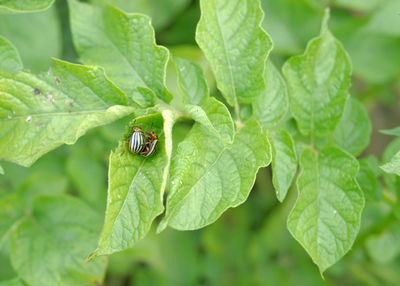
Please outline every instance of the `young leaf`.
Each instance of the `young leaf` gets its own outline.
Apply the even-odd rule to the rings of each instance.
[[[389,143],[385,149],[382,155],[382,160],[381,164],[385,165],[386,164],[391,162],[391,161],[398,152],[400,152],[400,138],[396,138]],[[384,180],[385,184],[389,190],[397,192],[400,188],[400,176],[397,175],[391,172],[395,170],[393,168],[389,168],[388,172],[387,172],[383,169],[382,175]],[[389,165],[387,167],[393,166],[394,165]],[[382,169],[382,166],[379,168]]]
[[[360,168],[359,172],[357,176],[357,181],[362,189],[366,199],[369,200],[376,201],[380,199],[381,195],[381,185],[377,177],[379,173],[378,166],[378,160],[373,156],[371,155],[365,158],[359,160]]]
[[[24,166],[29,166],[44,154],[64,143],[72,144],[89,129],[98,126],[109,123],[133,112],[136,108],[129,106],[124,106],[127,102],[126,96],[106,78],[102,69],[94,67],[88,67],[55,60],[56,68],[46,74],[38,76],[22,71],[14,75],[6,74],[0,74],[0,88],[1,92],[0,101],[0,159],[11,161]]]
[[[400,151],[394,155],[390,161],[381,166],[381,169],[388,173],[394,174],[398,176],[400,176]]]
[[[289,104],[289,100],[285,81],[281,75],[272,62],[269,59],[266,63],[265,73],[264,77],[265,79],[266,87],[263,93],[259,96],[255,100],[252,105],[255,117],[258,119],[263,126],[269,128],[275,126],[279,121],[283,119],[286,114],[288,110]]]
[[[24,203],[22,199],[19,195],[12,194],[0,200],[0,249],[3,242],[6,238],[11,229],[15,222],[23,216],[25,210],[24,207]]]
[[[135,124],[147,130],[151,128],[159,137],[158,149],[156,153],[150,157],[145,157],[127,152],[121,155],[125,147],[126,142],[121,142],[115,152],[111,152],[109,163],[109,179],[107,208],[104,226],[98,242],[98,248],[89,256],[88,261],[92,260],[100,255],[104,255],[130,248],[148,232],[153,221],[157,216],[163,212],[163,206],[162,201],[168,175],[172,149],[172,141],[171,134],[174,119],[172,113],[168,111],[164,111],[162,115],[158,114],[143,117],[136,119]]]
[[[372,128],[370,120],[368,116],[367,112],[362,104],[354,98],[350,97],[347,101],[344,112],[333,134],[333,140],[335,145],[349,152],[355,156],[357,156],[368,146],[370,139]]]
[[[290,58],[283,66],[283,73],[286,78],[288,83],[289,95],[291,99],[291,112],[298,124],[300,131],[305,135],[311,134],[320,135],[325,135],[334,130],[342,115],[348,94],[347,91],[350,85],[351,64],[348,56],[338,39],[337,41],[325,25],[329,15],[327,11],[324,21],[320,36],[310,41],[304,54]]]
[[[73,0],[69,0],[71,27],[75,46],[84,64],[103,66],[107,74],[112,80],[138,103],[144,106],[152,105],[157,97],[167,102],[171,101],[171,95],[165,87],[165,72],[169,54],[168,50],[164,47],[155,45],[154,31],[147,16],[138,14],[127,14],[116,8],[111,6],[103,8],[96,7]]]
[[[297,157],[293,139],[287,131],[282,129],[271,131],[270,142],[271,140],[272,158],[273,184],[276,191],[277,197],[280,202],[282,202],[286,196],[288,190],[296,173],[297,167]]]
[[[364,196],[357,183],[356,178],[358,171],[358,162],[353,156],[337,148],[328,147],[318,153],[309,148],[304,149],[300,157],[301,172],[297,181],[297,186],[299,193],[297,200],[288,218],[288,228],[291,233],[307,251],[315,263],[319,266],[321,273],[336,262],[349,251],[359,230],[362,210],[364,206]]]
[[[390,129],[382,130],[380,130],[380,132],[387,135],[391,135],[395,136],[400,137],[400,126]]]
[[[216,136],[203,125],[196,123],[185,140],[179,144],[176,154],[172,160],[170,176],[170,191],[167,198],[166,214],[159,226],[158,231],[162,230],[168,225],[176,229],[183,230],[197,229],[210,224],[220,217],[223,212],[229,208],[238,206],[246,200],[253,185],[258,169],[269,164],[271,159],[270,152],[270,146],[266,136],[256,121],[249,121],[235,136],[232,147],[225,147],[220,138]]]
[[[202,106],[190,105],[185,105],[185,111],[191,116],[193,120],[203,125],[216,136],[226,145],[231,145],[233,140],[234,134],[234,126],[229,111],[224,104],[212,97],[210,97]]]
[[[174,57],[174,65],[175,63],[178,78],[177,82],[180,89],[183,95],[183,99],[184,103],[195,105],[200,105],[206,101],[209,95],[208,87],[204,77],[202,69],[196,64],[188,60],[182,58]]]
[[[22,69],[23,65],[18,52],[14,45],[9,41],[5,38],[0,36],[0,73],[10,73],[8,74],[16,73]]]
[[[100,284],[103,279],[106,265],[106,259],[99,260],[93,264],[84,264],[84,259],[88,250],[95,245],[96,233],[100,230],[101,217],[78,199],[68,196],[39,197],[35,202],[33,214],[25,218],[11,234],[11,259],[13,267],[22,279],[32,286],[72,285]]]
[[[47,9],[48,8],[53,4],[54,0],[36,0],[32,1],[20,0],[6,1],[8,0],[4,1],[1,1],[0,6],[0,14],[3,13],[16,13],[35,12]]]
[[[244,103],[249,103],[263,92],[265,87],[263,75],[265,61],[272,47],[272,43],[269,37],[260,26],[263,16],[259,0],[200,0],[201,12],[201,17],[197,27],[196,36],[196,40],[209,62],[215,75],[218,87],[227,101],[232,106],[237,106],[239,102]]]

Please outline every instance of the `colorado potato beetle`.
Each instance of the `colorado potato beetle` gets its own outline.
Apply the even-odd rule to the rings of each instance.
[[[146,133],[147,137],[143,151],[140,152],[140,156],[141,155],[145,157],[148,157],[154,154],[157,148],[156,149],[158,142],[158,136],[152,131],[147,131]]]
[[[140,127],[136,126],[132,126],[134,127],[129,127],[129,130],[125,136],[125,139],[128,150],[132,153],[139,153],[144,149],[145,145],[145,136],[143,131]],[[124,153],[126,149],[125,149],[122,154]]]

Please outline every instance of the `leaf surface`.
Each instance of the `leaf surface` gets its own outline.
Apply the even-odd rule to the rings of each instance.
[[[387,135],[391,135],[395,136],[400,137],[400,126],[390,129],[380,130],[380,132]]]
[[[341,148],[349,152],[355,156],[358,156],[369,145],[372,129],[371,123],[369,118],[367,112],[362,104],[354,98],[350,97],[347,102],[343,115],[340,120],[333,134],[333,140],[336,146]]]
[[[304,54],[290,58],[283,66],[283,73],[288,83],[289,94],[291,101],[291,113],[296,120],[300,131],[305,135],[312,134],[321,135],[325,135],[333,131],[338,123],[342,115],[348,95],[348,89],[350,85],[351,64],[348,56],[340,42],[336,40],[327,27],[328,14],[326,14],[320,36],[310,41]]]
[[[145,157],[127,152],[121,155],[124,149],[125,142],[121,141],[117,149],[110,154],[108,195],[106,215],[103,229],[99,238],[98,247],[88,258],[89,261],[100,255],[104,255],[130,248],[148,232],[154,219],[163,212],[164,208],[162,202],[164,192],[166,185],[170,162],[172,149],[172,137],[173,116],[170,111],[164,111],[162,115],[158,114],[137,118],[134,124],[140,126],[145,130],[153,130],[159,137],[158,149],[156,153],[149,157]]]
[[[178,79],[178,86],[183,95],[183,99],[184,103],[195,105],[200,105],[206,101],[209,95],[209,90],[202,71],[201,67],[194,63],[188,60],[181,58],[175,57],[174,61],[176,68]]]
[[[259,96],[256,99],[252,105],[255,117],[258,119],[263,126],[269,128],[273,127],[283,119],[287,112],[289,107],[289,100],[287,88],[285,81],[279,72],[269,59],[266,64],[265,77],[264,75],[266,86],[264,92]]]
[[[264,71],[264,64],[269,53],[272,47],[272,43],[269,37],[260,26],[263,16],[259,1],[247,0],[200,0],[201,12],[201,17],[197,27],[196,36],[196,41],[204,53],[211,66],[217,81],[217,86],[231,106],[237,105],[238,102],[249,103],[256,97],[263,92],[265,86],[263,77]]]
[[[10,41],[3,37],[0,37],[0,73],[15,73],[19,71],[23,68],[23,65],[21,59],[17,50],[13,44]]]
[[[20,196],[16,194],[12,194],[0,200],[0,249],[2,244],[7,237],[10,232],[12,227],[16,221],[20,219],[23,215],[25,210],[23,201]]]
[[[388,173],[394,174],[398,176],[400,176],[400,151],[394,155],[390,161],[381,166],[381,169]]]
[[[256,174],[259,168],[268,165],[271,159],[268,139],[256,121],[250,121],[236,133],[231,147],[224,146],[220,139],[204,126],[196,123],[185,140],[179,144],[178,149],[172,160],[169,185],[170,189],[167,199],[166,214],[159,226],[158,231],[162,230],[168,225],[176,229],[183,230],[197,229],[210,224],[220,217],[223,212],[229,208],[238,206],[246,200],[254,183]]]
[[[353,156],[337,148],[327,147],[318,153],[308,148],[304,149],[300,157],[301,172],[297,180],[297,186],[299,193],[297,200],[288,218],[288,228],[291,233],[307,251],[315,263],[319,266],[321,273],[336,262],[349,251],[359,230],[361,219],[361,215],[364,205],[364,196],[355,178],[358,172],[358,162]]]
[[[95,245],[96,235],[100,228],[101,218],[98,214],[79,200],[69,196],[39,197],[35,202],[33,213],[25,218],[11,234],[11,259],[13,267],[21,278],[31,285],[45,286],[62,285],[79,285],[101,283],[103,279],[106,266],[106,259],[99,260],[91,264],[85,264],[84,259],[89,249]]]
[[[94,67],[88,67],[55,60],[56,68],[48,73],[37,76],[24,71],[12,75],[3,73],[0,76],[0,158],[17,163],[24,166],[29,166],[45,153],[65,143],[72,144],[89,129],[98,126],[109,123],[133,112],[135,108],[131,106],[124,106],[128,103],[126,96],[106,78],[102,69]]]
[[[73,0],[69,0],[71,14],[70,19],[74,43],[82,62],[89,65],[97,65],[103,67],[110,78],[140,105],[145,106],[153,105],[157,97],[167,102],[171,101],[171,95],[165,87],[165,72],[169,54],[168,50],[164,47],[155,45],[154,31],[147,16],[138,14],[127,14],[112,6],[107,6],[103,8],[93,6]]]
[[[210,97],[202,106],[190,105],[185,105],[185,110],[192,118],[192,119],[206,127],[210,132],[214,133],[213,135],[218,137],[220,141],[227,145],[233,144],[232,143],[234,135],[234,125],[229,112],[225,105],[214,98]]]
[[[294,143],[292,138],[288,132],[282,129],[280,129],[271,131],[270,139],[272,152],[272,161],[273,183],[278,199],[281,203],[285,198],[288,190],[291,185],[297,169],[297,157]]]
[[[378,159],[372,155],[367,156],[369,157],[364,158],[359,161],[360,168],[359,172],[357,176],[357,181],[364,193],[366,200],[376,201],[380,200],[381,196],[381,185],[378,179],[379,174]]]
[[[54,3],[54,0],[28,0],[30,1],[22,0],[4,0],[6,1],[1,1],[0,6],[0,13],[18,13],[31,12],[35,12],[47,9],[48,8]]]

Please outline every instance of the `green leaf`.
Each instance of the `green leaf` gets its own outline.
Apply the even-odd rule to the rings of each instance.
[[[225,146],[232,144],[233,139],[234,135],[234,125],[229,112],[225,105],[214,98],[210,97],[202,106],[190,105],[185,105],[185,110],[192,118],[192,119],[206,127],[210,132],[214,133],[213,135],[218,137],[220,141],[224,143]]]
[[[0,36],[0,73],[16,73],[22,69],[23,65],[17,50],[13,44],[5,38]]]
[[[4,0],[6,1],[1,1],[0,6],[0,13],[18,13],[31,12],[35,12],[47,9],[48,8],[54,3],[54,0],[32,0],[28,1],[24,0]]]
[[[264,91],[265,85],[263,76],[264,70],[264,64],[269,53],[272,48],[272,43],[269,37],[260,26],[263,17],[263,13],[258,0],[234,0],[230,1],[220,0],[200,0],[201,12],[201,17],[197,27],[196,36],[196,40],[209,62],[215,75],[218,87],[227,101],[232,106],[237,106],[238,102],[245,103],[249,103]]]
[[[291,112],[298,124],[299,130],[305,135],[311,134],[320,135],[325,135],[334,130],[342,115],[348,94],[347,91],[350,85],[351,64],[349,58],[342,45],[338,42],[327,28],[326,24],[329,15],[327,11],[324,21],[320,36],[310,41],[304,54],[290,58],[283,66],[283,73],[286,78],[288,83],[289,95],[291,99]]]
[[[202,69],[196,64],[188,60],[182,58],[174,57],[174,63],[176,67],[178,87],[183,95],[183,99],[184,103],[195,105],[200,105],[206,101],[209,95],[208,87],[204,77]]]
[[[266,66],[264,78],[265,78],[266,88],[262,94],[256,98],[252,105],[255,117],[258,119],[263,126],[269,128],[274,126],[280,122],[285,116],[288,110],[289,105],[289,101],[287,89],[286,84],[283,78],[279,72],[273,64],[268,59]]]
[[[336,262],[349,251],[359,230],[362,210],[364,206],[364,197],[355,178],[358,172],[358,162],[353,156],[339,149],[330,147],[324,149],[318,153],[308,148],[304,149],[300,157],[301,172],[298,178],[297,183],[299,194],[296,202],[288,218],[288,228],[291,233],[307,251],[315,263],[319,266],[321,273]]]
[[[98,126],[109,123],[133,112],[136,108],[129,106],[124,106],[127,102],[126,96],[106,78],[102,69],[95,67],[89,67],[67,63],[56,59],[56,68],[48,73],[38,76],[22,71],[14,75],[0,74],[0,88],[1,92],[0,103],[0,158],[17,163],[24,166],[29,166],[42,155],[64,143],[72,144],[89,129]]]
[[[0,249],[3,242],[6,238],[11,230],[11,229],[15,222],[23,216],[25,210],[23,201],[20,196],[16,194],[12,194],[0,200]]]
[[[32,215],[26,217],[12,233],[11,238],[11,258],[12,264],[19,276],[32,286],[38,285],[42,286],[51,285],[89,285],[100,284],[104,277],[106,262],[105,258],[94,263],[85,265],[84,260],[88,250],[95,245],[96,233],[100,230],[101,217],[78,199],[68,196],[54,196],[52,197],[41,197],[36,200]]]
[[[362,189],[367,200],[375,201],[381,199],[381,185],[377,177],[379,173],[378,166],[378,160],[373,156],[371,155],[359,161],[360,167],[359,172],[357,176],[357,181]]]
[[[400,137],[400,126],[390,129],[380,130],[380,132],[387,135],[391,135],[395,136]]]
[[[271,134],[270,138],[272,153],[272,161],[273,183],[276,193],[278,199],[281,203],[285,198],[288,190],[296,173],[297,167],[297,157],[295,148],[293,140],[289,133],[282,129],[274,130],[269,133]]]
[[[382,160],[381,164],[385,165],[387,163],[391,162],[391,161],[398,152],[400,152],[400,138],[396,138],[389,143],[385,149],[382,155]],[[398,192],[400,189],[400,177],[395,174],[391,173],[392,172],[389,173],[384,170],[382,173],[384,180],[385,184],[388,188],[390,190],[394,192]],[[382,167],[379,168],[382,169]]]
[[[145,157],[127,152],[121,155],[125,147],[126,142],[121,142],[115,152],[111,152],[109,163],[109,178],[107,208],[104,226],[98,242],[98,248],[89,256],[88,261],[92,260],[100,255],[104,255],[130,248],[148,232],[153,221],[164,210],[162,201],[168,175],[172,149],[172,128],[174,119],[171,111],[165,111],[161,114],[158,114],[137,118],[134,124],[142,127],[145,131],[151,129],[159,135],[159,143],[157,152],[150,157]]]
[[[172,97],[165,87],[165,72],[169,54],[168,50],[164,47],[155,45],[154,31],[147,16],[136,14],[127,14],[112,6],[108,6],[103,9],[73,0],[69,0],[71,27],[75,46],[83,63],[91,65],[98,65],[104,67],[107,74],[111,79],[140,105],[147,106],[154,104],[155,96],[169,103]]]
[[[394,155],[390,161],[381,166],[381,169],[385,171],[387,173],[394,174],[398,176],[400,176],[400,151]]]
[[[0,34],[12,42],[20,53],[25,68],[29,69],[36,73],[48,70],[50,66],[54,64],[50,57],[60,58],[62,54],[62,36],[61,25],[56,6],[50,7],[50,9],[36,13],[0,15]]]
[[[394,260],[400,253],[400,247],[399,243],[400,237],[400,230],[397,224],[383,231],[382,233],[370,236],[366,242],[366,248],[368,253],[372,259],[376,262],[380,264],[388,263]]]
[[[169,185],[170,189],[167,199],[166,214],[159,226],[158,231],[162,230],[168,225],[176,229],[183,230],[197,229],[210,224],[219,218],[224,211],[231,207],[236,207],[246,200],[254,183],[256,174],[259,168],[268,165],[271,159],[270,152],[270,146],[266,134],[262,133],[262,129],[256,121],[249,121],[235,136],[232,146],[227,148],[208,128],[200,124],[196,123],[185,140],[179,144],[178,149],[172,160]]]
[[[333,134],[333,140],[335,145],[349,152],[355,156],[358,156],[369,145],[372,129],[371,123],[369,118],[367,112],[362,104],[357,100],[351,97],[347,101],[344,112]]]
[[[4,175],[4,170],[2,166],[0,164],[0,174],[3,175]]]

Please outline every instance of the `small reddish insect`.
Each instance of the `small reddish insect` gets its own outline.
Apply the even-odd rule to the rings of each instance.
[[[158,136],[152,131],[147,131],[146,134],[147,137],[144,148],[139,154],[145,157],[148,157],[154,154],[157,148],[158,140]]]

